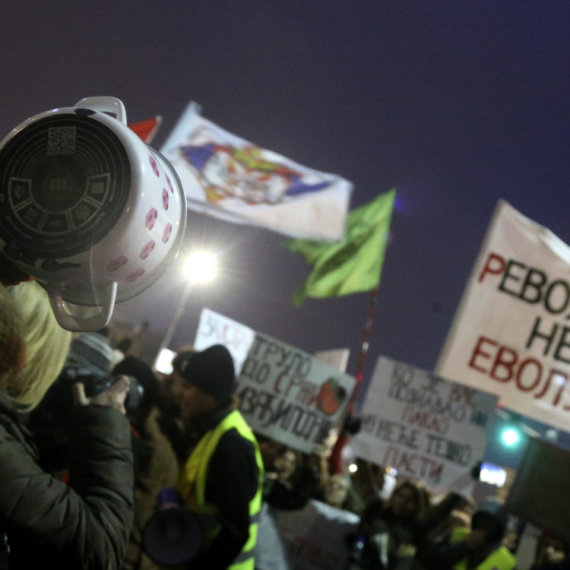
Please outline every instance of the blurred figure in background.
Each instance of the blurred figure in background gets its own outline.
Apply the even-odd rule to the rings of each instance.
[[[436,506],[430,507],[427,494],[421,485],[412,481],[404,481],[397,486],[387,502],[377,498],[367,505],[362,514],[358,536],[349,541],[355,568],[394,570],[406,570],[412,568],[418,547],[432,529],[448,516],[455,507],[463,503],[463,498],[458,495],[450,494]],[[355,545],[359,544],[360,539],[360,546],[355,550]],[[356,554],[358,559],[354,560]]]
[[[448,537],[438,544],[432,546],[431,551],[425,555],[423,560],[427,570],[443,570],[455,568],[459,568],[467,570],[474,569],[487,570],[485,569],[510,570],[515,569],[516,561],[514,557],[502,544],[508,518],[501,501],[495,498],[486,500],[482,503],[472,518],[471,528],[456,528],[452,530]]]
[[[158,420],[162,412],[159,383],[151,368],[143,361],[133,356],[126,356],[112,371],[114,375],[124,375],[136,378],[144,391],[140,405],[128,415],[135,434],[134,442],[135,466],[134,519],[125,557],[124,568],[128,570],[157,570],[158,566],[145,554],[142,538],[144,528],[155,511],[157,496],[162,489],[176,485],[179,474],[179,465],[175,454],[167,438],[161,431]]]

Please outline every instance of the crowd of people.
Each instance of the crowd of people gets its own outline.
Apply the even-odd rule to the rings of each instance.
[[[268,545],[258,538],[262,506],[289,511],[301,510],[312,500],[358,515],[360,523],[343,538],[350,570],[459,569],[515,569],[516,536],[504,541],[511,528],[502,502],[492,498],[478,505],[460,495],[434,496],[420,481],[398,481],[392,492],[386,492],[393,477],[386,469],[358,460],[355,474],[339,471],[333,437],[308,456],[252,431],[238,410],[234,364],[228,350],[219,344],[200,352],[184,346],[174,358],[172,375],[158,375],[141,359],[130,354],[128,337],[112,349],[105,331],[73,336],[56,325],[45,291],[33,281],[0,290],[0,570],[38,567],[143,570],[158,569],[180,550],[179,567],[193,569],[264,570],[261,553]],[[565,543],[545,535],[537,548],[534,569],[569,568]],[[173,491],[164,502],[165,490]]]

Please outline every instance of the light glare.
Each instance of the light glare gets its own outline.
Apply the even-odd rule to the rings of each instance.
[[[213,254],[206,252],[195,252],[188,257],[184,266],[184,272],[186,277],[191,281],[195,283],[206,283],[214,280],[217,275],[217,262],[216,258]]]
[[[509,446],[513,445],[518,442],[519,437],[518,433],[515,430],[511,429],[507,429],[503,434],[503,440],[505,444]]]

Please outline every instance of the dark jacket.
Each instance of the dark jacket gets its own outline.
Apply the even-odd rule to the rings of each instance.
[[[74,414],[70,457],[69,484],[62,483],[39,467],[37,452],[29,432],[21,423],[17,411],[0,391],[0,527],[7,532],[10,548],[10,570],[42,568],[105,570],[112,570],[120,567],[132,521],[133,481],[130,435],[127,418],[108,406],[88,406],[78,408]]]

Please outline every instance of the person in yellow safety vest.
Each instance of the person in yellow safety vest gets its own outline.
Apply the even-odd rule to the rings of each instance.
[[[186,424],[190,440],[191,453],[181,473],[177,488],[181,496],[192,512],[198,516],[204,532],[204,538],[201,550],[188,564],[188,570],[254,570],[254,556],[262,498],[263,466],[258,444],[251,430],[238,410],[234,409],[233,398],[236,386],[233,360],[227,349],[221,345],[215,345],[201,352],[182,352],[173,360],[173,392],[179,401],[182,419]]]
[[[431,548],[422,561],[428,570],[515,570],[516,561],[513,555],[502,544],[502,539],[506,530],[507,518],[503,503],[497,499],[492,498],[484,501],[472,518],[471,529],[465,528],[455,528],[445,541]]]

